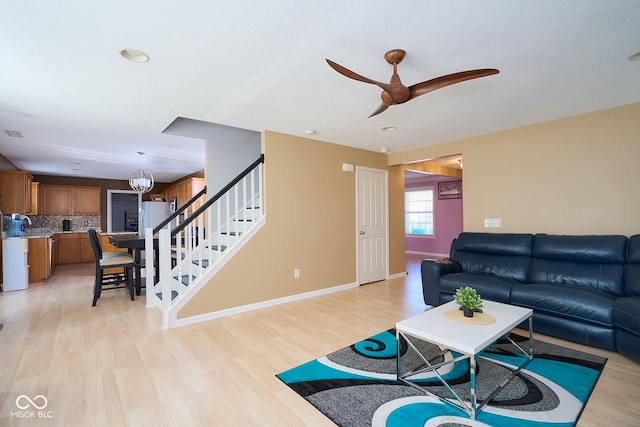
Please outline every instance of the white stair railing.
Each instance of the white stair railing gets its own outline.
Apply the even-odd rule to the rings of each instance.
[[[207,282],[239,249],[264,223],[265,217],[262,207],[262,177],[264,156],[262,156],[219,192],[207,201],[190,216],[181,220],[179,215],[159,229],[157,237],[150,228],[145,231],[145,247],[147,255],[154,252],[149,249],[155,246],[157,254],[156,258],[147,256],[146,265],[146,289],[147,307],[158,307],[162,313],[162,328],[172,328],[177,318],[177,312],[188,301],[197,294],[201,284]],[[159,268],[159,280],[155,284],[154,273],[157,264]]]

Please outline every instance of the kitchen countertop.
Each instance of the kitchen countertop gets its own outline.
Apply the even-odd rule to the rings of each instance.
[[[90,227],[84,227],[69,231],[62,231],[61,229],[42,227],[32,227],[25,229],[25,234],[24,238],[49,238],[56,234],[86,233]],[[99,228],[95,230],[100,234],[117,235],[125,235],[138,234],[135,232],[118,232],[104,233]],[[6,232],[2,232],[2,239],[6,239],[9,238]]]
[[[62,229],[43,227],[27,227],[25,230],[25,238],[46,238],[51,237],[56,234],[86,233],[90,227],[77,228],[79,229],[68,231],[63,231]],[[95,231],[101,232],[99,229]]]

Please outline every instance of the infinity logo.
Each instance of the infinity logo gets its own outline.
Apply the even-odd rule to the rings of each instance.
[[[25,395],[19,395],[16,400],[16,405],[19,409],[24,410],[32,406],[39,410],[46,408],[48,402],[46,397],[42,395],[38,395],[33,398],[33,400],[29,397]],[[39,400],[42,402],[42,405],[39,405],[35,402]],[[26,404],[23,402],[26,401]]]

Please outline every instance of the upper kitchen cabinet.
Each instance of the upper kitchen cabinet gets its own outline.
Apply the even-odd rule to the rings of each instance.
[[[82,187],[42,185],[42,213],[50,215],[100,215],[100,203],[101,187]]]
[[[27,214],[32,211],[32,183],[33,179],[32,175],[27,172],[19,171],[2,171],[0,174],[0,209],[6,213],[14,213]]]
[[[39,211],[38,209],[39,205],[38,203],[39,201],[39,182],[32,182],[31,187],[31,209],[29,213],[28,211],[28,215],[38,215]]]
[[[165,198],[168,202],[174,199],[177,201],[177,208],[179,208],[189,201],[194,196],[200,192],[205,187],[205,180],[202,178],[190,178],[166,188],[164,192]],[[206,196],[202,196],[196,203],[194,207],[189,209],[187,214],[191,214],[193,210],[197,209],[206,198]]]
[[[73,187],[73,214],[78,215],[100,215],[101,211],[101,187]]]

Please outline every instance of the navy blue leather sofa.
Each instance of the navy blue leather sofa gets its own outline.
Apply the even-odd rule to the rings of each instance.
[[[470,233],[464,232],[452,242],[449,261],[423,260],[421,267],[424,303],[436,306],[451,300],[457,288],[467,286],[475,288],[483,299],[512,304],[533,309],[533,327],[536,332],[591,346],[619,352],[640,363],[640,234],[629,238],[620,235],[576,236],[537,234],[518,234]]]

